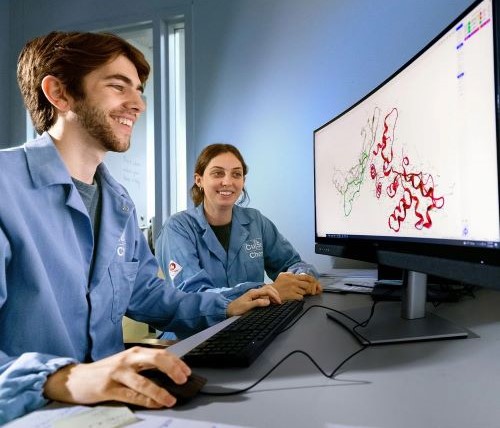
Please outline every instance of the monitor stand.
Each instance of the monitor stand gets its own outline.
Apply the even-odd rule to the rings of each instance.
[[[468,331],[434,314],[425,312],[426,299],[427,275],[419,272],[409,271],[404,273],[402,302],[381,302],[376,304],[372,318],[365,326],[360,325],[369,317],[370,311],[365,308],[360,308],[343,312],[349,317],[338,313],[331,312],[326,315],[346,328],[364,345],[387,344],[405,342],[434,340],[468,338]]]

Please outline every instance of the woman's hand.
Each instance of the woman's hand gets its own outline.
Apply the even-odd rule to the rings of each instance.
[[[107,401],[116,401],[151,408],[171,407],[176,403],[176,399],[164,389],[138,373],[144,370],[154,368],[166,373],[173,381],[179,384],[185,383],[191,372],[190,368],[179,358],[173,354],[163,349],[155,349],[139,347],[134,347],[127,350],[93,363],[70,365],[66,366],[49,376],[44,387],[44,394],[46,398],[67,403],[90,404]]]
[[[294,274],[290,272],[284,272],[279,274],[276,280],[272,285],[278,292],[282,300],[302,300],[305,295],[315,295],[322,292],[322,287],[318,280],[312,276],[305,274]]]
[[[230,303],[227,308],[227,316],[241,315],[245,313],[249,310],[258,307],[267,306],[272,303],[280,304],[282,301],[279,294],[275,288],[269,285],[266,285],[257,289],[252,289]]]
[[[313,276],[304,273],[300,273],[299,275],[298,273],[299,278],[308,282],[309,286],[307,294],[310,295],[316,295],[322,293],[323,289],[321,284],[318,279]]]

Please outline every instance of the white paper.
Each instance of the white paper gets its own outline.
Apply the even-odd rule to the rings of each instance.
[[[124,427],[133,428],[244,428],[241,426],[222,424],[206,421],[200,421],[176,418],[143,412],[134,413],[125,406],[98,406],[94,407],[82,406],[70,406],[58,408],[46,408],[38,410],[4,425],[4,428],[116,428]]]

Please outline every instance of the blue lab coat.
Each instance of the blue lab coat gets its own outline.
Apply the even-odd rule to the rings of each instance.
[[[156,255],[165,274],[177,288],[187,292],[207,291],[220,293],[230,298],[235,298],[252,288],[263,286],[265,272],[273,282],[281,272],[305,273],[318,277],[317,272],[313,266],[304,262],[288,240],[281,235],[274,224],[257,210],[236,205],[233,207],[231,233],[228,251],[226,252],[208,223],[204,214],[203,203],[194,208],[174,214],[164,225],[155,246]]]
[[[16,149],[0,150],[0,424],[44,405],[47,401],[42,394],[46,377],[63,366],[73,362],[94,361],[123,350],[122,316],[126,315],[135,320],[149,323],[159,329],[168,329],[183,336],[225,319],[228,300],[221,295],[206,293],[186,294],[168,285],[158,277],[159,266],[138,226],[135,208],[125,189],[112,178],[103,163],[98,168],[102,192],[102,215],[95,262],[91,276],[89,272],[93,249],[93,235],[91,222],[81,198],[49,135],[45,135]]]

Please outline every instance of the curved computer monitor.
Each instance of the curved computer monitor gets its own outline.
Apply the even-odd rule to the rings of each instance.
[[[405,276],[410,287],[425,287],[427,274],[471,284],[500,289],[500,230],[499,157],[500,65],[499,44],[500,4],[495,0],[482,0],[473,3],[419,53],[380,85],[348,109],[314,131],[314,149],[315,231],[316,253],[371,262],[402,269],[409,274]],[[425,306],[425,294],[417,304],[417,316],[408,318],[422,318],[421,308]],[[410,294],[423,295],[418,290],[412,289]]]

